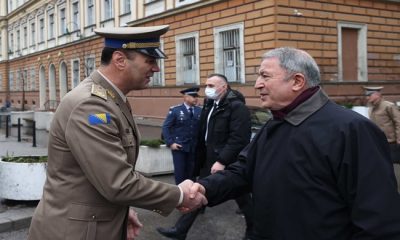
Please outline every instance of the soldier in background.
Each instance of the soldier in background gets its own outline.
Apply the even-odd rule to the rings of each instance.
[[[376,87],[368,86],[364,87],[366,91],[365,93],[367,97],[368,113],[370,119],[377,125],[378,125],[385,134],[388,142],[390,144],[391,156],[393,163],[400,163],[400,112],[398,108],[394,103],[384,100],[384,99],[380,91],[384,88],[382,86]]]
[[[162,133],[164,139],[167,145],[171,150],[173,159],[175,179],[175,183],[178,184],[182,182],[186,179],[192,179],[196,155],[195,154],[197,140],[198,124],[200,118],[201,108],[197,106],[199,87],[192,87],[180,91],[183,95],[184,102],[180,105],[172,106],[169,111],[163,124]]]

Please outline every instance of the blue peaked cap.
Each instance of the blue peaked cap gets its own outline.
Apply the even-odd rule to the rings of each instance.
[[[95,29],[96,34],[104,37],[106,39],[104,41],[105,47],[114,48],[130,49],[155,58],[166,58],[166,56],[160,48],[160,36],[168,31],[169,27],[168,25],[160,25],[162,26],[144,27],[125,27],[103,28]]]

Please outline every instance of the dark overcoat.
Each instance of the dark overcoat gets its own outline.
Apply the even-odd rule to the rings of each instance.
[[[250,113],[245,104],[244,98],[239,92],[229,89],[225,95],[214,108],[209,119],[208,125],[207,124],[207,118],[214,104],[213,100],[206,101],[201,114],[199,126],[199,139],[197,151],[195,174],[196,175],[206,176],[210,174],[211,166],[217,161],[226,166],[227,166],[235,162],[240,151],[249,143],[251,134],[251,124]],[[207,127],[208,127],[207,136],[207,140],[205,138]]]
[[[313,240],[330,239],[334,240],[375,239],[396,240],[400,239],[400,199],[392,163],[390,159],[388,144],[382,131],[366,118],[352,111],[333,103],[321,90],[290,112],[283,120],[269,120],[251,143],[240,154],[240,161],[230,166],[227,171],[220,172],[199,181],[206,187],[207,197],[211,206],[235,197],[246,192],[252,192],[254,201],[254,239],[283,240]]]

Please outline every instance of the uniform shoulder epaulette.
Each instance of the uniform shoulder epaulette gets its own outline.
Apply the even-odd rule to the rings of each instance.
[[[181,106],[181,104],[179,104],[177,105],[171,106],[170,109],[171,110],[174,108]]]
[[[107,100],[107,90],[100,85],[96,84],[92,84],[91,94],[99,97],[105,100]]]

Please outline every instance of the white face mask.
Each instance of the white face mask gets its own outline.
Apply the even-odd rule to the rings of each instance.
[[[216,93],[216,89],[214,88],[206,87],[205,90],[205,94],[207,98],[215,100],[216,98],[217,100],[218,94]]]

